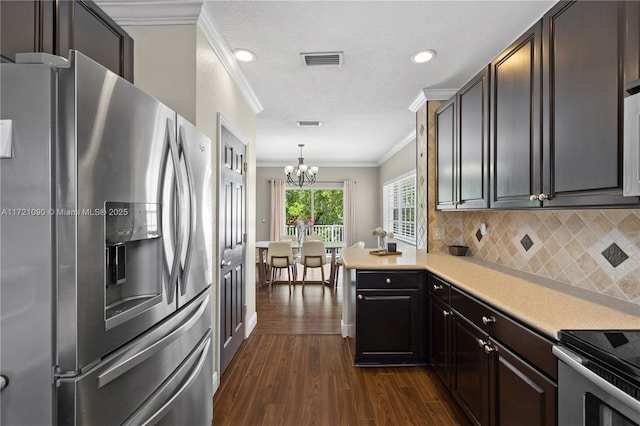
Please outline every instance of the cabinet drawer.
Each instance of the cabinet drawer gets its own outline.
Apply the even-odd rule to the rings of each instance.
[[[418,289],[422,273],[418,271],[359,271],[357,273],[357,289]]]
[[[439,299],[446,304],[449,305],[451,301],[451,285],[445,281],[435,276],[430,274],[428,277],[428,290],[431,296]]]
[[[552,353],[552,342],[501,313],[456,288],[451,289],[451,304],[454,310],[484,331],[489,335],[538,367],[552,378],[557,380],[557,360]]]

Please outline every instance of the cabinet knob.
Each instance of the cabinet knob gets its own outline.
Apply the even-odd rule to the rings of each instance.
[[[363,298],[363,297],[360,293],[357,297],[358,300],[362,300]]]
[[[488,324],[495,323],[496,321],[495,317],[493,316],[488,316],[490,317],[483,316],[482,319],[483,324],[487,325]]]
[[[484,347],[487,345],[487,341],[486,343],[483,339],[478,339],[477,342],[479,347]]]
[[[443,285],[434,284],[433,286],[433,290],[435,291],[439,291],[443,289]]]
[[[547,195],[543,193],[542,193],[538,195],[538,199],[541,201],[543,201],[549,199],[548,195]]]
[[[6,377],[4,376],[0,376],[0,390],[4,389],[8,384],[8,381]]]
[[[530,201],[538,201],[539,199],[538,200],[538,195],[534,194],[530,195]]]
[[[442,312],[444,317],[446,317],[452,314],[450,313],[452,312],[450,312],[446,310],[445,310]]]
[[[385,280],[387,284],[390,284],[391,283],[391,279],[390,278],[386,278],[386,280]]]

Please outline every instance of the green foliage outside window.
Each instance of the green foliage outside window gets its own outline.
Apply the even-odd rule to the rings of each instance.
[[[294,224],[296,219],[307,219],[312,218],[315,225],[341,225],[344,223],[343,208],[343,190],[329,190],[325,189],[317,190],[311,190],[303,189],[301,190],[286,190],[286,220],[287,224]]]

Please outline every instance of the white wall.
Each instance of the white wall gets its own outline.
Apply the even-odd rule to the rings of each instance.
[[[389,181],[394,179],[416,169],[416,142],[414,138],[412,141],[407,144],[379,167],[380,191],[382,191],[382,186]],[[382,203],[382,192],[380,192],[380,203]]]
[[[134,84],[141,89],[157,98],[191,122],[196,124],[196,25],[168,25],[166,26],[147,26],[125,27],[126,32],[134,39]]]
[[[380,225],[382,217],[379,206],[381,202],[378,197],[381,192],[378,188],[379,177],[377,167],[356,167],[350,168],[328,167],[321,167],[319,172],[317,185],[321,186],[323,182],[342,182],[348,179],[356,181],[356,241],[365,241],[367,247],[375,247],[376,241],[371,233],[374,228]],[[256,240],[269,240],[270,207],[270,198],[269,179],[284,179],[283,167],[258,167],[256,175]]]
[[[256,318],[254,277],[255,273],[254,251],[255,247],[255,172],[255,139],[256,115],[217,57],[201,29],[194,25],[181,25],[126,27],[126,31],[134,38],[134,81],[137,86],[159,99],[200,128],[212,141],[212,166],[213,188],[212,198],[214,205],[217,196],[218,156],[219,145],[218,136],[218,113],[222,114],[238,133],[242,140],[247,143],[247,160],[249,168],[246,185],[247,193],[247,230],[248,234],[246,272],[246,311],[245,324],[255,325]],[[218,309],[216,301],[218,292],[217,231],[218,206],[213,205],[214,234],[212,266],[214,274],[212,314],[214,342],[218,341]],[[217,371],[218,354],[214,352],[214,371]]]

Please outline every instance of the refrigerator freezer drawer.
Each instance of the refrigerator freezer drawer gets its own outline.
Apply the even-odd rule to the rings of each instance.
[[[87,425],[156,424],[174,416],[188,416],[178,422],[182,424],[210,424],[212,413],[212,367],[210,298],[208,290],[167,320],[116,352],[87,373],[71,378],[60,378],[58,390],[58,424],[63,425]]]

